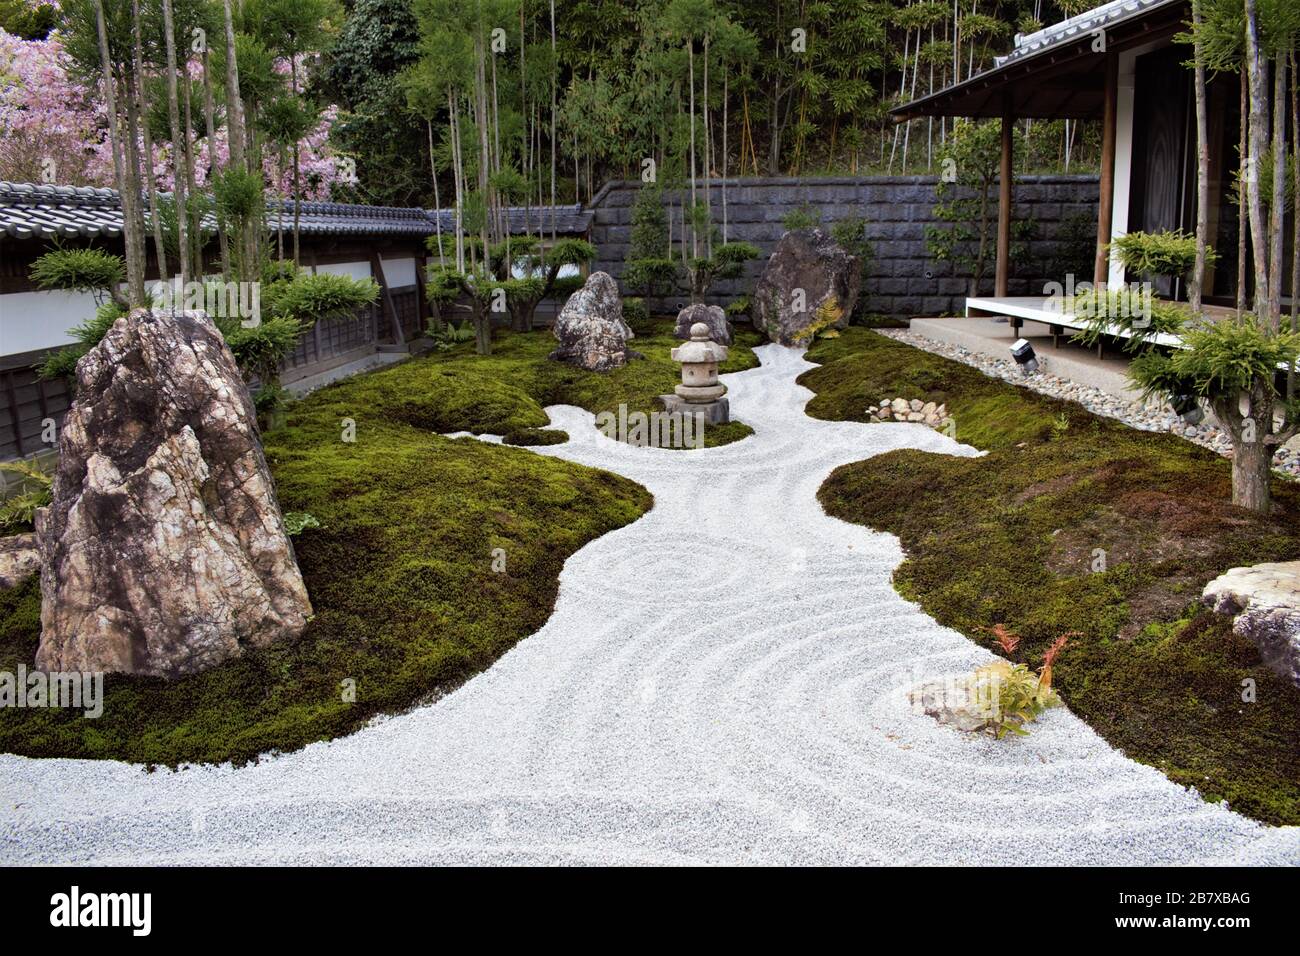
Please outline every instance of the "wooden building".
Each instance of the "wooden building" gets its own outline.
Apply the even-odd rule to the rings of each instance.
[[[56,245],[98,247],[120,255],[123,251],[121,204],[116,190],[0,182],[0,460],[34,454],[48,448],[48,421],[59,422],[70,401],[68,382],[40,380],[34,368],[49,352],[73,341],[68,330],[92,317],[97,304],[93,294],[38,290],[28,275],[35,260]],[[305,335],[283,366],[282,381],[288,386],[384,352],[402,351],[425,330],[429,314],[422,283],[430,257],[427,241],[440,227],[450,232],[453,223],[448,211],[304,201],[300,206],[300,261],[310,270],[375,278],[382,288],[378,302],[354,316],[321,322]],[[578,206],[556,208],[557,235],[587,237],[592,214]],[[287,249],[291,243],[293,206],[272,203],[265,217],[273,248],[282,234]],[[510,210],[511,231],[551,229],[550,209]],[[147,245],[147,280],[160,279],[151,241]]]
[[[983,73],[894,109],[898,122],[926,116],[998,118],[1003,126],[995,296],[968,300],[968,314],[1009,315],[1014,330],[1022,321],[1047,321],[1042,298],[1007,298],[1014,192],[1011,149],[1013,124],[1026,118],[1096,120],[1103,126],[1097,246],[1093,274],[1075,280],[1114,285],[1135,280],[1107,250],[1112,238],[1131,232],[1195,231],[1197,192],[1197,143],[1190,45],[1176,42],[1174,36],[1188,30],[1191,0],[1114,0],[1030,35],[1016,37],[1014,50]],[[1205,275],[1204,300],[1209,307],[1234,305],[1237,296],[1238,210],[1232,199],[1238,164],[1240,84],[1237,75],[1211,74],[1208,85],[1210,161],[1209,238],[1219,258]],[[1154,292],[1169,299],[1185,297],[1181,281],[1162,280]],[[1291,262],[1291,228],[1288,222],[1286,259]],[[1044,282],[1065,282],[1063,276],[1042,276]]]

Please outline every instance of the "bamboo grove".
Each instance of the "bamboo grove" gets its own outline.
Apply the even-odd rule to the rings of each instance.
[[[393,82],[376,77],[362,92],[351,78],[343,82],[347,110],[339,140],[364,129],[369,160],[358,155],[359,192],[389,201],[419,198],[445,206],[412,171],[414,133],[385,130],[370,119],[403,105],[425,123],[423,150],[442,193],[496,183],[502,200],[530,206],[588,200],[607,179],[644,176],[646,160],[653,160],[657,181],[696,185],[729,175],[759,175],[933,171],[951,127],[945,119],[929,119],[896,126],[887,116],[890,106],[976,74],[1012,46],[1014,34],[1029,32],[1088,6],[1083,0],[946,3],[938,0],[831,0],[824,2],[701,0],[358,0],[333,56],[364,72],[357,50],[384,23],[390,48],[402,53],[384,64]],[[1096,163],[1096,130],[1078,123],[1025,121],[1027,167],[1057,169]]]

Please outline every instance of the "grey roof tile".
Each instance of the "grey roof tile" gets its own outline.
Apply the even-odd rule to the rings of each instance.
[[[100,236],[115,238],[122,233],[122,211],[116,189],[4,182],[0,180],[0,231],[17,239],[95,238]],[[426,236],[436,233],[435,215],[440,217],[444,230],[453,228],[452,210],[433,211],[415,207],[393,207],[307,201],[298,204],[301,233],[310,236]],[[566,235],[586,233],[593,214],[579,205],[556,207],[556,230]],[[536,231],[539,227],[549,230],[551,221],[548,208],[514,208],[509,211],[511,233],[523,233],[526,221]],[[274,200],[268,203],[266,218],[268,228],[292,229],[293,203]]]
[[[1112,0],[1028,35],[1016,35],[1014,51],[1004,56],[995,57],[995,69],[1022,58],[1036,54],[1061,42],[1088,35],[1133,16],[1183,0]]]
[[[551,206],[541,207],[512,207],[508,210],[510,233],[516,235],[528,232],[550,234],[552,227]],[[593,211],[578,204],[555,206],[555,232],[560,235],[581,235],[587,232],[592,223]],[[437,210],[443,231],[450,232],[454,226],[454,211],[450,209]]]

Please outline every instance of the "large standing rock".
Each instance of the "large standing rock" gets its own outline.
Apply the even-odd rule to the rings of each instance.
[[[1300,561],[1269,563],[1232,569],[1209,583],[1204,590],[1202,600],[1219,613],[1236,615],[1233,626],[1235,632],[1252,640],[1256,645],[1266,666],[1300,687]]]
[[[51,506],[37,519],[41,548],[42,634],[35,663],[44,670],[115,671],[172,677],[205,669],[248,649],[300,634],[312,612],[260,444],[252,398],[221,335],[203,312],[174,313],[140,309],[117,321],[102,341],[77,364],[78,392],[63,427]]]
[[[39,547],[35,534],[27,533],[0,538],[0,590],[6,590],[17,586],[38,572],[40,567]]]
[[[859,260],[839,246],[829,234],[818,228],[787,231],[767,262],[754,290],[751,309],[754,325],[773,341],[786,345],[806,345],[817,332],[825,328],[842,328],[847,325],[860,291],[861,277]]]
[[[674,336],[679,339],[690,339],[693,324],[702,323],[708,327],[710,340],[721,345],[728,346],[732,345],[732,328],[724,310],[719,306],[694,303],[684,307],[677,316]]]
[[[626,343],[635,336],[622,317],[622,302],[616,281],[605,272],[593,272],[581,288],[572,294],[558,316],[554,326],[554,334],[560,344],[549,358],[594,371],[604,372],[622,366],[637,354],[627,348]]]

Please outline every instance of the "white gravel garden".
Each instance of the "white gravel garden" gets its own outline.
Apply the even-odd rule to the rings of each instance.
[[[969,458],[978,452],[921,423],[830,422],[804,414],[811,393],[794,380],[812,366],[795,350],[768,344],[760,368],[725,376],[733,406],[755,434],[731,445],[690,451],[630,447],[600,435],[589,412],[568,405],[547,409],[571,440],[535,451],[611,470],[643,484],[656,498],[648,515],[585,546],[565,563],[556,610],[544,627],[446,698],[341,738],[243,767],[205,766],[161,773],[118,762],[1,757],[0,856],[7,863],[387,863],[1300,864],[1300,830],[1260,825],[1121,755],[1064,707],[1043,712],[1030,736],[997,740],[939,724],[909,703],[909,692],[926,681],[990,664],[998,658],[898,596],[890,578],[903,556],[896,538],[826,516],[816,490],[836,466],[904,447]]]

